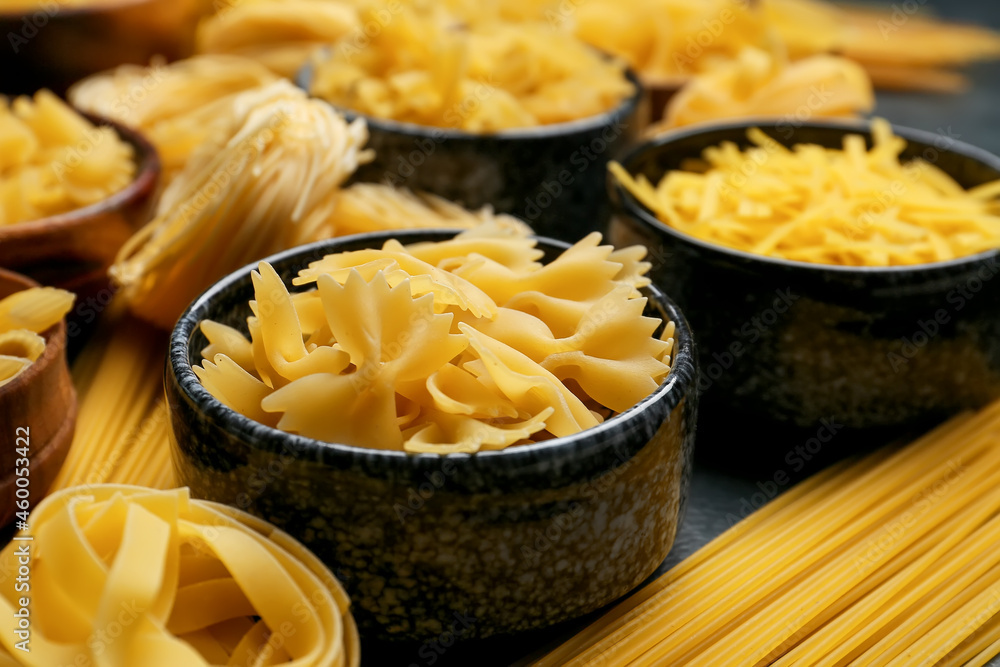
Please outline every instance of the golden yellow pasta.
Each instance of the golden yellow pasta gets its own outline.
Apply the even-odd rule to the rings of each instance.
[[[87,664],[109,667],[155,667],[286,664],[332,667],[356,667],[360,662],[359,640],[346,593],[326,567],[297,541],[259,519],[225,506],[190,498],[187,488],[163,492],[121,484],[70,488],[51,495],[34,509],[24,530],[0,554],[0,612],[12,618],[26,608],[32,622],[24,640],[11,631],[2,634],[0,652],[28,667]],[[30,588],[17,585],[19,567],[29,570]]]
[[[327,54],[317,57],[311,92],[342,108],[396,121],[484,133],[565,122],[593,116],[616,107],[634,91],[621,63],[608,59],[571,36],[541,23],[482,22],[466,24],[440,8],[403,7],[373,35],[364,49],[355,45],[352,37],[333,45]],[[378,21],[373,9],[361,12],[362,22]]]
[[[135,171],[134,152],[131,145],[122,140],[112,128],[94,125],[47,90],[41,90],[32,98],[20,97],[10,101],[0,96],[0,226],[35,220],[75,210],[98,202],[121,190],[132,181]]]
[[[197,50],[201,53],[221,53],[238,55],[257,61],[277,74],[292,79],[316,48],[336,42],[347,35],[362,34],[362,26],[355,8],[346,3],[317,0],[287,0],[280,2],[269,0],[245,0],[224,9],[213,16],[203,19],[197,31]]]
[[[601,665],[729,665],[754,667],[800,665],[983,665],[1000,651],[996,638],[1000,623],[1000,552],[995,548],[1000,534],[1000,401],[976,413],[958,416],[906,447],[876,452],[859,461],[838,465],[786,492],[604,615],[578,635],[533,664],[537,667]]]
[[[27,368],[43,354],[46,344],[45,338],[40,335],[61,321],[71,309],[75,299],[73,294],[64,290],[48,287],[34,287],[14,293],[0,300],[0,387],[8,383]]]
[[[902,164],[899,157],[906,145],[883,119],[872,122],[873,148],[867,149],[862,135],[846,135],[842,149],[835,150],[807,144],[787,149],[757,129],[747,133],[754,146],[743,152],[730,142],[703,151],[704,164],[691,165],[691,169],[669,171],[654,187],[642,174],[636,179],[615,162],[608,166],[617,179],[665,224],[699,240],[756,254],[811,263],[857,266],[895,266],[939,262],[1000,248],[1000,181],[965,190],[935,165],[918,158]]]
[[[845,58],[825,55],[812,56],[790,63],[756,48],[746,48],[731,62],[717,65],[713,70],[695,77],[668,101],[662,121],[646,131],[652,134],[691,124],[730,118],[755,117],[774,117],[795,120],[804,115],[813,118],[854,116],[871,111],[875,102],[871,81],[861,66]]]
[[[180,173],[189,158],[200,145],[226,132],[232,120],[234,102],[239,94],[274,82],[278,78],[265,67],[251,60],[229,55],[211,55],[195,57],[169,64],[155,62],[149,66],[123,65],[111,71],[94,75],[75,84],[69,91],[69,98],[76,107],[139,129],[155,145],[163,167],[162,182],[169,183]]]
[[[307,289],[290,294],[273,268],[263,261],[252,275],[256,295],[248,321],[249,340],[239,331],[207,320],[200,326],[210,344],[202,351],[204,362],[194,370],[208,391],[229,407],[256,421],[317,439],[374,448],[443,453],[499,449],[544,438],[567,436],[598,424],[610,413],[626,410],[654,390],[670,370],[673,328],[669,322],[659,339],[652,337],[661,320],[643,316],[646,300],[637,290],[647,283],[643,248],[616,249],[600,245],[601,235],[593,233],[544,266],[534,241],[513,228],[494,224],[463,232],[448,241],[405,246],[391,239],[382,248],[331,254],[303,269],[293,283]]]
[[[340,184],[370,155],[362,149],[368,135],[363,120],[348,124],[325,103],[311,99],[285,80],[236,95],[227,111],[228,129],[203,143],[161,197],[153,220],[123,245],[110,272],[121,284],[135,314],[168,330],[189,302],[218,278],[254,259],[327,235],[336,192]]]

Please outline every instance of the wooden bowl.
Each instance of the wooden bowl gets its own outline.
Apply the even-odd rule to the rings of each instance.
[[[128,186],[100,202],[65,213],[40,219],[0,227],[0,267],[21,273],[42,284],[59,287],[76,293],[78,305],[94,299],[89,307],[79,307],[69,318],[69,330],[71,339],[97,319],[91,312],[99,310],[109,303],[114,290],[109,288],[107,271],[120,247],[149,217],[161,168],[156,149],[137,131],[100,117],[83,113],[93,123],[110,126],[135,150],[136,176]]]
[[[41,334],[46,340],[46,348],[42,355],[18,376],[0,388],[0,430],[5,446],[0,448],[0,527],[10,523],[16,510],[16,461],[20,456],[16,449],[24,445],[23,437],[26,429],[29,454],[29,499],[31,508],[41,500],[55,479],[72,443],[77,411],[76,394],[71,380],[66,357],[66,323],[62,321]],[[0,269],[0,299],[38,284],[27,277]]]
[[[0,51],[0,70],[4,73],[1,93],[24,94],[48,87],[61,95],[74,82],[89,75],[125,63],[147,65],[152,57],[159,55],[171,60],[192,54],[196,21],[211,9],[212,0],[105,0],[92,6],[68,7],[54,1],[44,2],[30,10],[0,10],[0,32],[4,37],[5,46]]]

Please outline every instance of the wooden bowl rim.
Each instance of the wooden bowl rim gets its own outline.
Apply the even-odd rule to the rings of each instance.
[[[43,354],[11,381],[0,387],[0,406],[7,396],[25,387],[35,378],[44,372],[54,363],[58,363],[59,359],[64,356],[67,340],[65,317],[55,325],[40,334],[45,340],[46,344]],[[6,282],[24,285],[23,289],[41,286],[37,282],[19,273],[0,268],[0,282]]]
[[[84,207],[63,213],[38,219],[0,226],[0,240],[22,239],[60,231],[67,231],[74,227],[91,221],[112,211],[120,210],[150,193],[155,186],[161,171],[161,163],[155,147],[139,131],[110,119],[73,108],[95,125],[112,127],[120,138],[131,145],[135,151],[136,175],[128,185],[104,199]]]

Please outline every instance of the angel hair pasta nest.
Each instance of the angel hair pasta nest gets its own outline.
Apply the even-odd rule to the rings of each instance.
[[[601,244],[601,234],[591,234],[544,266],[535,240],[492,225],[459,233],[452,240],[404,245],[392,239],[381,248],[331,254],[303,269],[292,283],[306,290],[290,293],[273,268],[264,261],[252,275],[256,299],[250,302],[249,339],[234,328],[205,319],[200,327],[210,343],[203,351],[203,366],[193,368],[207,390],[227,406],[258,422],[316,439],[364,447],[434,453],[477,452],[574,434],[598,424],[614,412],[625,411],[653,391],[670,371],[674,326],[658,319],[643,316],[646,301],[638,289],[648,284],[644,247],[617,249]]]

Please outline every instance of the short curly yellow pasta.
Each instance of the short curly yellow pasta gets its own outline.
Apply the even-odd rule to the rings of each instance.
[[[46,342],[42,334],[62,320],[72,307],[75,297],[72,293],[60,289],[48,287],[36,287],[16,292],[0,300],[0,387],[8,383],[26,369],[44,353]]]

